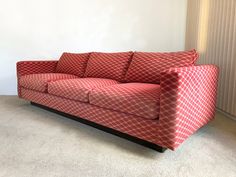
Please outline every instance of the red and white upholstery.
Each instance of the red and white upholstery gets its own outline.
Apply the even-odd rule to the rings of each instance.
[[[17,63],[18,89],[18,93],[19,97],[29,100],[72,115],[80,117],[147,141],[173,150],[177,148],[180,144],[201,127],[214,118],[216,98],[217,82],[219,69],[213,65],[193,66],[198,55],[194,50],[186,52],[158,54],[136,53],[132,61],[125,79],[130,82],[136,81],[141,83],[119,83],[127,69],[128,63],[132,53],[123,55],[116,57],[112,54],[93,54],[92,59],[86,69],[86,77],[99,77],[97,78],[79,78],[75,75],[55,73],[58,61],[25,61]],[[143,82],[159,83],[161,84],[148,84]]]
[[[201,66],[197,66],[178,68],[173,68],[162,73],[161,76],[161,81],[160,114],[159,119],[160,123],[160,127],[158,135],[161,142],[164,146],[173,149],[177,148],[183,141],[198,129],[214,118],[216,100],[217,86],[218,72],[219,72],[217,67],[213,65],[203,65]]]
[[[58,81],[49,83],[48,88],[48,93],[51,94],[62,97],[66,98],[83,102],[88,102],[88,96],[91,91],[96,88],[101,88],[120,83],[117,81],[109,79],[95,78],[78,78],[80,79],[76,79],[62,80]]]
[[[57,66],[58,61],[48,60],[49,61],[45,60],[46,61],[21,61],[17,62],[17,77],[20,78],[22,76],[31,74],[46,73],[54,73]]]
[[[20,77],[19,81],[19,85],[22,87],[38,91],[42,92],[46,92],[47,91],[48,83],[59,80],[68,79],[73,79],[78,78],[77,76],[68,74],[52,73],[45,73],[43,74],[33,74],[27,75]]]
[[[31,74],[46,73],[51,73],[55,72],[55,71],[57,64],[58,61],[20,61],[16,63],[17,71],[17,81],[18,91],[18,95],[21,99],[21,86],[19,84],[19,80],[22,76]]]
[[[97,89],[95,89],[91,92],[89,96],[89,103],[100,107],[117,111],[142,117],[148,119],[158,119],[159,109],[160,86],[156,84],[134,83],[129,83],[125,84],[119,84]]]
[[[114,80],[121,81],[123,78],[125,74],[130,60],[133,53],[134,52],[128,52],[112,53],[108,53],[94,52],[92,53],[91,53],[87,66],[85,74],[85,77],[102,78],[112,79]]]
[[[45,93],[35,91],[22,88],[22,95],[24,99],[32,101],[36,103],[50,107],[59,111],[65,112],[72,115],[83,118],[108,127],[115,129],[119,131],[148,141],[154,143],[158,143],[157,135],[158,125],[158,121],[154,121],[149,119],[144,119],[136,116],[102,108],[78,101],[71,100]]]
[[[56,68],[56,72],[59,73],[64,73],[69,74],[76,75],[80,77],[83,77],[85,70],[87,62],[89,58],[90,53],[63,53],[59,60]]]
[[[126,82],[135,82],[154,83],[160,83],[161,72],[167,69],[169,69],[173,67],[178,67],[193,66],[198,57],[198,53],[194,50],[190,50],[192,51],[174,52],[167,53],[151,52],[135,52],[133,56],[132,61],[130,65],[125,78]]]

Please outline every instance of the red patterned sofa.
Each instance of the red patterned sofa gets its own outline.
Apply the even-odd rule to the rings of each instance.
[[[149,52],[133,52],[105,53],[97,52],[76,54],[70,53],[64,53],[58,61],[21,61],[17,63],[18,93],[19,97],[28,100],[33,104],[50,110],[122,137],[156,150],[162,152],[167,148],[174,150],[186,139],[201,127],[214,118],[216,95],[218,72],[218,68],[213,65],[195,65],[198,55],[195,50],[188,51],[167,53]]]

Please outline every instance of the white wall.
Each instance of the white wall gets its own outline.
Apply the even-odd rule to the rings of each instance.
[[[0,2],[0,94],[16,94],[16,82],[15,63],[20,60],[45,59],[49,59],[58,58],[63,51],[77,52],[94,51],[125,51],[129,50],[152,51],[175,51],[184,49],[187,0],[90,0],[9,0]]]

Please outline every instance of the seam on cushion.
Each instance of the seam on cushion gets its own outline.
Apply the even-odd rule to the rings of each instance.
[[[73,99],[66,97],[58,95],[56,95],[52,93],[51,93],[48,92],[44,94],[54,95],[53,96],[65,99],[77,102],[84,103],[88,103],[89,105],[89,98],[87,102],[86,102],[79,100]],[[42,92],[41,91],[41,93],[42,93]]]
[[[41,93],[49,93],[47,92],[48,90],[43,91],[43,92],[35,89],[27,88],[24,86],[19,86],[22,88],[28,90],[35,91]]]
[[[150,118],[144,117],[129,113],[120,111],[119,110],[115,110],[110,108],[106,108],[93,104],[90,103],[90,99],[88,103],[93,106],[95,106],[100,108],[109,110],[117,112],[122,113],[129,115],[135,116],[143,119],[150,120],[159,120],[159,113],[156,118]]]
[[[85,103],[89,103],[89,96],[90,92],[95,89],[96,89],[98,88],[94,88],[88,89],[87,87],[88,91],[87,97],[88,99],[87,98],[88,101],[86,102],[79,100],[73,99],[66,97],[58,95],[56,95],[52,93],[47,92],[48,94],[56,96],[67,99],[75,101],[77,101]],[[108,86],[101,86],[103,87],[99,87],[99,88],[108,87]],[[60,81],[62,80],[57,80],[55,81],[51,81],[54,82]],[[68,80],[75,80],[73,79],[65,79]],[[80,78],[74,78],[77,79],[82,79]],[[113,85],[117,85],[115,84],[111,84]],[[109,85],[109,87],[110,86],[112,85]],[[116,83],[118,84],[120,83]],[[48,84],[47,85],[48,87]],[[48,92],[48,89],[47,90]]]
[[[111,108],[104,108],[104,107],[93,104],[90,103],[90,93],[92,92],[89,92],[88,99],[88,103],[91,105],[101,108],[109,110],[114,111],[121,113],[125,113],[125,114],[139,117],[144,119],[153,120],[159,120],[160,111],[159,113],[158,113],[156,118],[150,118],[144,117],[129,113],[117,110],[115,110]],[[158,100],[160,100],[159,98]],[[160,106],[160,103],[159,104]]]
[[[48,88],[49,84],[55,82],[65,80],[76,79],[78,78],[66,78],[68,79],[64,78],[66,79],[62,79],[54,80],[50,79],[44,82],[46,82],[46,93],[48,93]],[[78,77],[77,75],[69,74],[67,75],[72,75]]]
[[[132,53],[128,61],[127,66],[126,66],[122,75],[122,77],[120,81],[120,82],[125,83],[126,83],[126,76],[128,72],[128,70],[131,64],[134,54],[135,53],[131,51]]]
[[[89,52],[88,57],[86,61],[83,73],[81,77],[79,78],[86,78],[86,76],[85,75],[88,64],[90,57],[93,52]]]
[[[117,110],[110,108],[105,107],[97,105],[95,105],[101,108],[105,108],[106,109],[115,111],[123,113],[127,113],[127,114],[136,116],[141,117],[147,119],[159,119],[160,111],[160,94],[159,97],[156,99],[155,97],[153,100],[157,101],[156,104],[156,106],[159,106],[159,109],[157,109],[158,111],[156,118],[150,118],[149,116],[147,117],[140,116],[133,113],[129,113],[118,110]],[[93,105],[94,105],[96,104],[92,104],[90,98],[90,92],[89,94],[89,103]],[[118,85],[118,84],[114,84],[107,87],[112,87]],[[153,97],[149,95],[147,96],[152,98],[150,99],[154,98]],[[124,83],[119,83],[119,84],[123,84]]]

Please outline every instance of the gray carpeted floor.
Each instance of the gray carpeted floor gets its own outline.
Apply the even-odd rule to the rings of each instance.
[[[216,119],[189,138],[180,148],[173,152],[169,150],[162,154],[101,131],[46,111],[36,107],[31,106],[28,102],[21,100],[14,96],[0,96],[0,177],[88,177],[101,177],[105,176],[110,177],[151,177],[155,176],[168,177],[236,177],[236,121],[226,118],[217,113]]]

